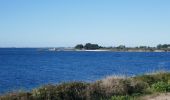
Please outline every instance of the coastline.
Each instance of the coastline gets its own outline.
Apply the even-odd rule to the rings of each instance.
[[[142,49],[136,50],[130,50],[132,49],[127,50],[123,50],[111,49],[100,49],[90,50],[82,49],[84,50],[74,49],[61,49],[55,48],[57,49],[51,49],[51,48],[46,51],[72,51],[85,52],[170,52],[170,50],[164,51],[166,50],[140,50]]]

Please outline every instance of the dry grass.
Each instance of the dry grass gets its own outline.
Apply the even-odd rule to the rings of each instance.
[[[105,79],[101,80],[101,85],[100,83],[101,87],[105,90],[105,92],[108,96],[111,95],[126,95],[128,91],[128,86],[127,85],[129,84],[125,84],[129,81],[125,78],[123,77],[119,77],[111,76],[113,77],[108,77]]]

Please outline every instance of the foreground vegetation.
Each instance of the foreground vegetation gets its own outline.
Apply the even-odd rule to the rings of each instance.
[[[138,100],[142,99],[142,97],[149,94],[170,92],[170,73],[159,72],[159,73],[150,74],[148,75],[144,75],[132,77],[124,78],[126,77],[121,77],[111,76],[104,79],[92,83],[80,82],[75,82],[65,83],[54,85],[48,85],[40,87],[29,92],[25,92],[9,93],[5,95],[0,96],[0,100]]]

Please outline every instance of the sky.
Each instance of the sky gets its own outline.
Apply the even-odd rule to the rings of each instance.
[[[158,44],[170,44],[170,0],[0,0],[0,47],[71,47],[77,44],[94,43],[105,46],[116,46],[120,45],[133,46],[145,45],[150,46],[155,46]]]

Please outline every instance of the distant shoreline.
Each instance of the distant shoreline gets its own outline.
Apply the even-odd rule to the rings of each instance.
[[[53,52],[62,51],[75,51],[80,52],[78,51],[83,52],[170,52],[170,49],[151,49],[153,50],[149,49],[136,49],[132,48],[120,49],[114,49],[116,48],[108,49],[93,49],[95,50],[89,49],[83,49],[79,50],[81,49],[70,48],[62,47],[63,48],[58,47],[54,48],[56,47],[53,47],[49,48],[51,47],[46,47],[42,48],[36,47],[38,48],[0,48],[1,49],[37,49],[37,51],[49,51]]]
[[[121,49],[123,50],[111,49],[100,49],[90,50],[82,49],[84,50],[74,49],[63,49],[57,48],[53,49],[55,48],[51,48],[47,50],[50,51],[71,51],[84,52],[170,52],[170,51],[160,50],[145,50],[139,49],[135,50],[131,49],[125,50]]]

